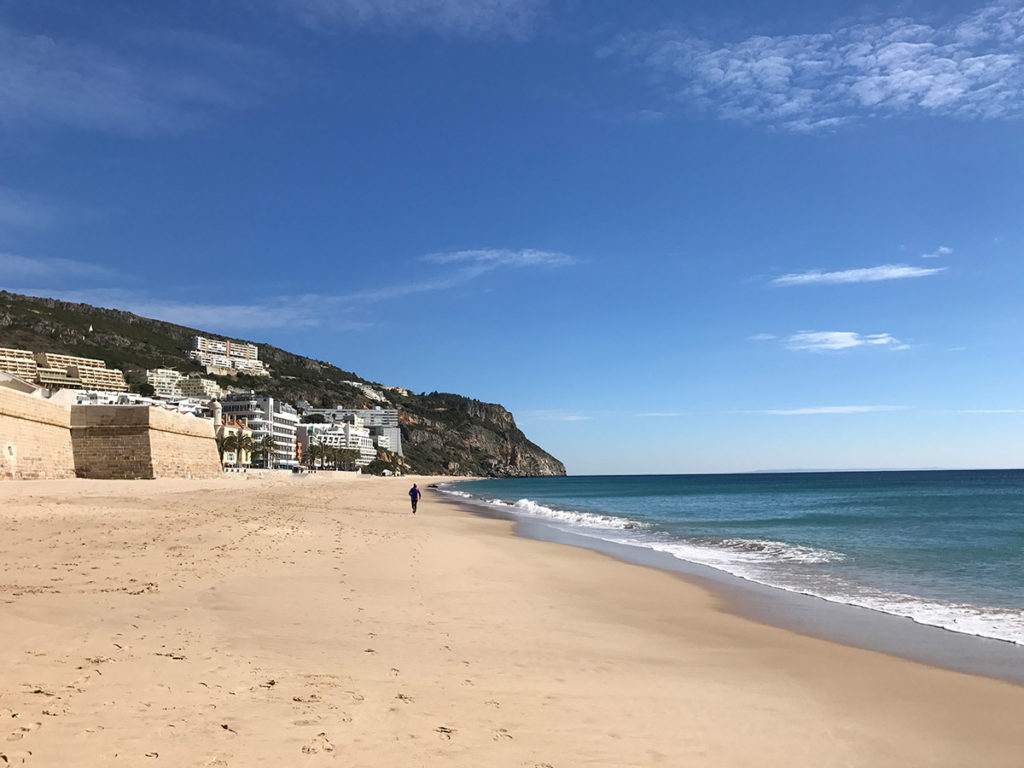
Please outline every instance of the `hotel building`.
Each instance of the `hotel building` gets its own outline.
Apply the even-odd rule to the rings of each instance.
[[[322,409],[310,408],[305,411],[306,416],[317,414],[323,416],[328,423],[343,423],[350,417],[354,416],[361,420],[377,442],[378,447],[398,454],[403,456],[401,437],[401,432],[398,421],[398,411],[394,409],[385,409],[378,407],[370,409],[349,409],[337,407],[330,409]],[[384,438],[383,444],[379,438]]]
[[[225,418],[235,421],[244,421],[252,431],[253,440],[258,444],[268,435],[275,439],[276,449],[268,462],[272,468],[289,468],[298,464],[296,449],[296,432],[299,420],[297,412],[293,407],[272,397],[250,393],[250,394],[228,394],[222,403],[222,411]]]
[[[368,465],[376,456],[376,449],[369,430],[356,416],[350,422],[326,424],[299,424],[297,434],[303,457],[307,454],[311,444],[317,444],[334,448],[353,450],[357,450],[360,456],[355,463],[360,467]]]

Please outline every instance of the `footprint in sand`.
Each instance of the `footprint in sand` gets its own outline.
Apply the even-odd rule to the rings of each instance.
[[[0,752],[0,761],[4,766],[25,764],[32,755],[32,751],[22,751],[20,752]]]
[[[493,740],[497,741],[504,740],[510,740],[514,737],[506,730],[508,729],[500,728],[493,732]]]
[[[323,752],[334,752],[334,746],[322,731],[308,744],[302,747],[302,753],[307,754],[315,754]]]
[[[17,741],[23,739],[25,735],[41,727],[42,723],[38,722],[32,723],[25,726],[21,726],[7,735],[6,739],[8,741]]]

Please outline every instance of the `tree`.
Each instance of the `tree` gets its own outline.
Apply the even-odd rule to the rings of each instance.
[[[236,466],[241,466],[244,462],[245,453],[251,456],[255,448],[255,444],[251,435],[239,431],[228,436],[226,443],[226,450],[234,452],[236,457]]]
[[[360,451],[356,449],[339,449],[337,459],[337,463],[344,465],[347,469],[354,470],[361,455]]]
[[[316,413],[317,414],[309,414],[304,417],[303,422],[306,423],[314,423],[321,424],[326,423],[325,415]]]
[[[317,461],[321,462],[322,467],[324,463],[325,453],[325,447],[317,442],[310,442],[304,457],[308,466],[312,468],[316,466]]]
[[[224,455],[226,451],[232,450],[231,443],[234,435],[226,435],[222,432],[216,435],[215,440],[221,464],[224,462]]]
[[[277,444],[272,435],[268,434],[261,438],[254,447],[254,453],[261,455],[264,459],[265,466],[270,469],[273,463],[273,455],[277,449]]]

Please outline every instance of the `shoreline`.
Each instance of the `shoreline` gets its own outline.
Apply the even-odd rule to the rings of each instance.
[[[768,626],[796,632],[806,636],[859,649],[884,653],[890,656],[947,670],[985,677],[1024,686],[1024,646],[1010,641],[957,632],[946,628],[917,622],[910,618],[755,582],[712,567],[678,558],[670,554],[564,531],[544,521],[508,513],[469,498],[454,497],[432,488],[437,499],[464,508],[468,514],[512,522],[514,535],[595,552],[617,560],[672,574],[707,591],[722,601],[723,608],[739,617]]]
[[[780,629],[732,614],[722,597],[675,574],[574,547],[513,536],[513,523],[488,520],[427,493],[414,517],[405,494],[411,481],[426,486],[437,479],[306,476],[204,481],[43,481],[0,486],[0,744],[6,764],[78,767],[160,765],[239,768],[268,761],[310,766],[447,765],[457,768],[564,768],[568,766],[757,766],[825,768],[977,765],[1018,768],[1024,749],[1024,686],[953,672]]]

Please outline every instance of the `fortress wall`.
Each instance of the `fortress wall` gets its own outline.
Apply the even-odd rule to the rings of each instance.
[[[97,479],[149,479],[154,477],[150,450],[148,406],[86,406],[71,406],[71,439],[73,447],[75,471],[78,477]]]
[[[0,479],[61,479],[75,477],[75,472],[70,431],[70,413],[68,408],[0,386]]]
[[[203,478],[220,476],[221,470],[211,421],[143,406],[72,406],[71,430],[76,472],[79,477],[110,479]]]
[[[149,437],[153,477],[181,477],[204,478],[218,477],[223,473],[216,446],[213,420],[204,419],[151,409],[149,427]]]

